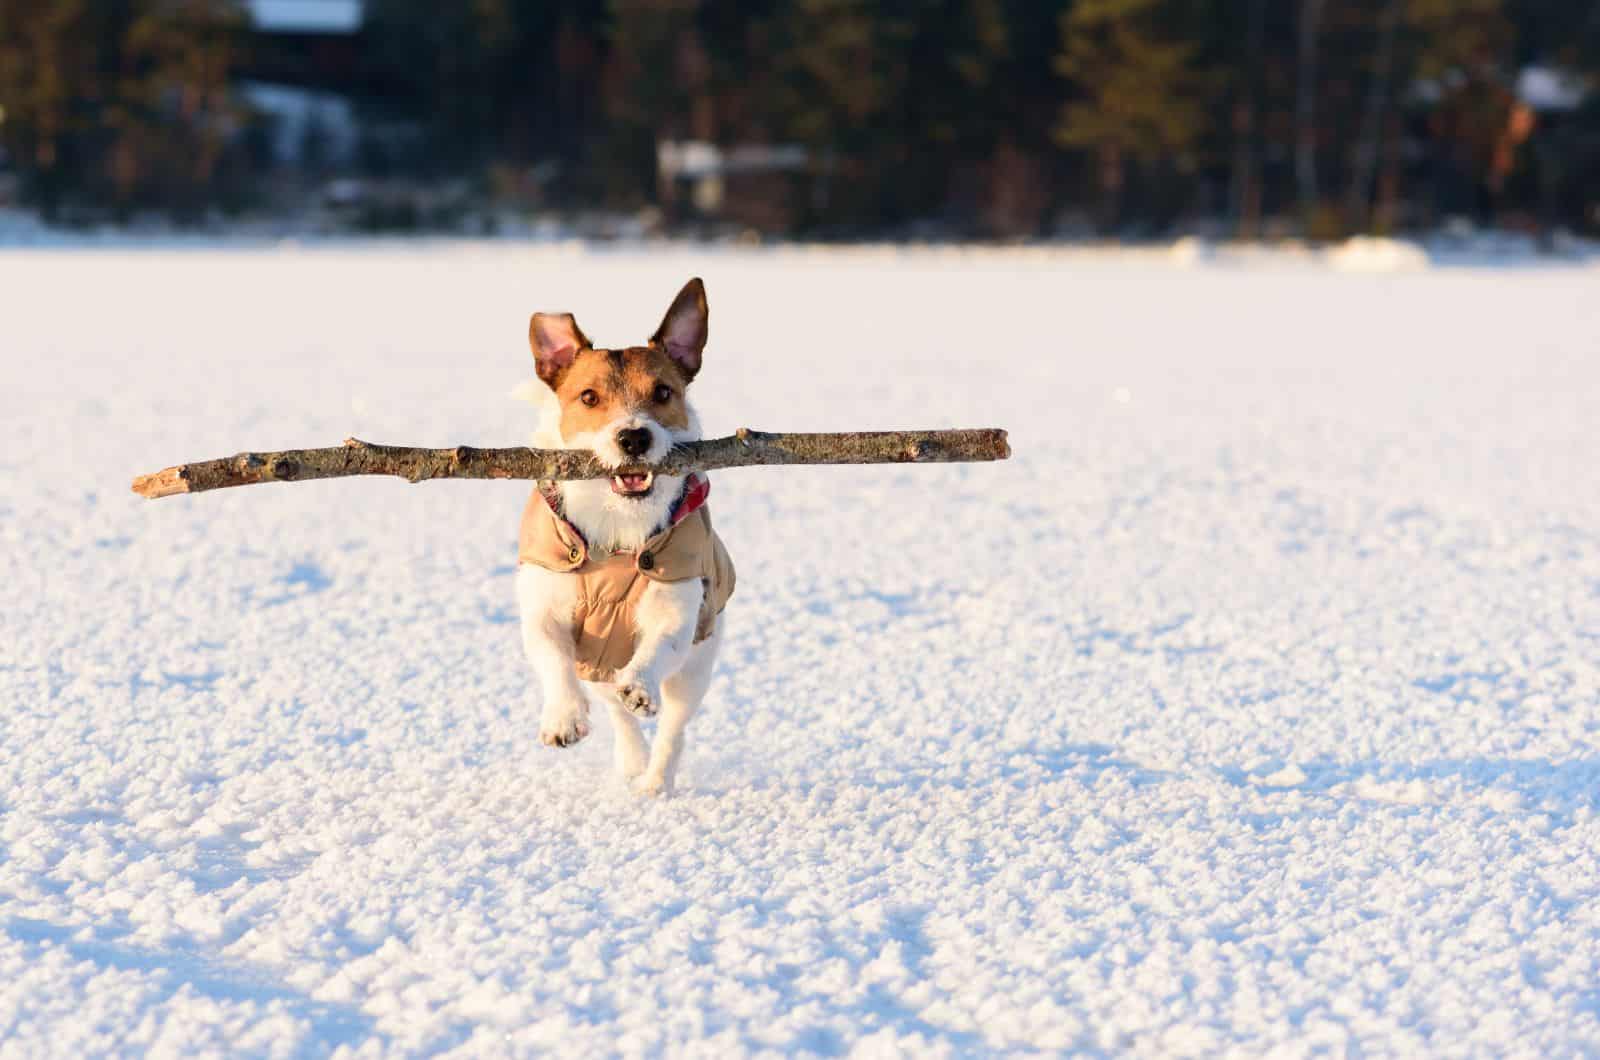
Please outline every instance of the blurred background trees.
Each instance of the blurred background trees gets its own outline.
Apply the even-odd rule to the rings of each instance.
[[[0,143],[21,179],[22,193],[52,214],[70,197],[91,199],[117,215],[141,206],[158,205],[179,216],[193,216],[210,203],[227,201],[237,189],[223,169],[224,156],[243,128],[231,80],[248,23],[244,10],[229,0],[190,0],[102,2],[95,0],[0,0]]]
[[[151,211],[191,220],[251,211],[277,215],[349,202],[371,226],[458,225],[462,218],[608,213],[671,229],[837,237],[915,235],[996,238],[1072,235],[1154,236],[1179,230],[1245,237],[1421,230],[1455,219],[1535,232],[1600,231],[1600,4],[1558,0],[950,0],[470,0],[0,0],[0,179],[0,195],[70,219],[120,219]]]

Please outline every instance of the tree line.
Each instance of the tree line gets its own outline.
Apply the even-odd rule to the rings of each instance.
[[[331,68],[317,41],[262,36],[235,0],[0,0],[0,145],[28,200],[51,211],[70,203],[114,212],[158,208],[183,216],[250,207],[271,175],[254,114],[237,86],[264,71],[347,93],[362,115],[415,128],[410,150],[371,151],[353,164],[358,171],[421,182],[466,178],[486,196],[502,196],[543,209],[658,209],[669,223],[728,222],[769,232],[827,237],[919,233],[1008,238],[1065,232],[1152,236],[1200,223],[1242,238],[1293,232],[1319,237],[1425,228],[1454,217],[1545,231],[1600,229],[1600,3],[1582,0],[746,0],[474,0],[367,0],[362,28]],[[798,148],[799,163],[720,173],[714,202],[662,169],[663,142]]]

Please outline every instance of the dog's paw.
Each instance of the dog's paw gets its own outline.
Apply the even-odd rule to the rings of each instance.
[[[664,777],[648,773],[632,779],[630,787],[636,795],[654,798],[663,797],[671,794],[671,785]]]
[[[625,708],[636,716],[647,718],[652,717],[658,712],[660,696],[645,682],[637,678],[620,680],[616,688],[616,695]]]
[[[581,713],[573,712],[551,717],[546,717],[541,724],[540,739],[544,745],[556,748],[568,747],[580,741],[589,735],[590,729],[588,723]]]

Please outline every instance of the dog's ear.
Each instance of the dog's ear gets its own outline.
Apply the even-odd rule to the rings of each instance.
[[[668,310],[660,326],[650,340],[652,344],[660,346],[683,371],[687,379],[692,379],[700,369],[703,349],[708,337],[708,307],[703,283],[698,277],[690,280],[681,290]]]
[[[553,389],[562,372],[569,367],[580,351],[591,344],[579,328],[575,319],[570,313],[535,313],[530,320],[529,339],[536,365],[536,372],[540,379]]]

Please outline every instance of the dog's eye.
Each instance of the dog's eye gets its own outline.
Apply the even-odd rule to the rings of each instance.
[[[674,396],[674,391],[668,386],[664,384],[658,384],[655,388],[653,394],[654,400],[658,403],[668,403]]]
[[[594,407],[598,404],[599,398],[598,394],[592,389],[585,389],[579,396],[579,400],[587,407]]]

